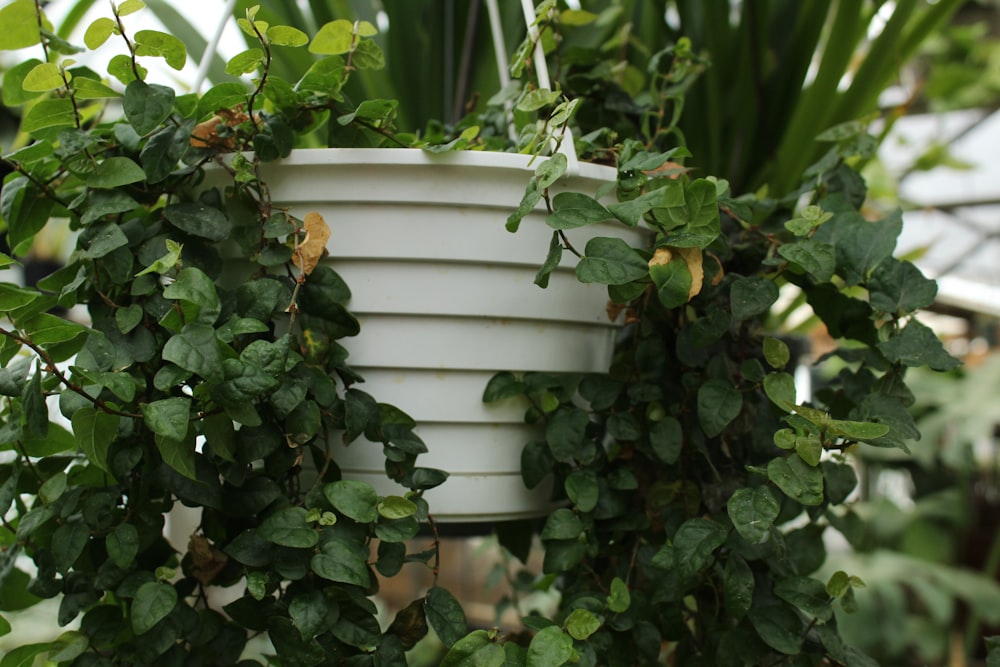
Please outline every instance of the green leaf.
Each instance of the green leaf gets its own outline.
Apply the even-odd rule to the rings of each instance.
[[[483,398],[484,403],[494,402],[510,398],[524,394],[526,390],[526,385],[515,374],[508,372],[500,372],[493,376],[489,381],[484,391]]]
[[[690,294],[693,278],[687,263],[681,256],[675,256],[665,264],[653,264],[648,267],[648,274],[657,288],[657,295],[661,303],[667,308],[677,308],[687,303],[692,298]]]
[[[322,545],[320,552],[313,556],[311,562],[312,570],[319,576],[330,581],[355,585],[366,588],[371,584],[367,562],[369,554],[366,548],[357,543],[338,538],[327,539]]]
[[[741,321],[766,313],[777,300],[779,295],[779,290],[774,281],[761,277],[741,278],[736,279],[732,284],[730,294],[730,305],[733,318]]]
[[[796,655],[800,652],[803,639],[802,622],[796,613],[785,606],[777,604],[770,604],[761,606],[754,606],[748,616],[759,637],[770,647],[782,653],[789,655]]]
[[[440,667],[504,667],[506,662],[504,649],[496,643],[486,630],[476,630],[456,642],[448,651],[440,663]]]
[[[923,275],[919,268],[909,262],[889,258],[878,265],[868,284],[870,302],[873,307],[881,311],[895,315],[904,315],[932,305],[937,295],[937,284]]]
[[[575,639],[581,641],[585,640],[595,633],[600,627],[602,622],[594,613],[584,609],[577,608],[573,610],[563,623],[567,633]]]
[[[672,228],[660,242],[660,245],[667,245],[677,247],[692,247],[705,248],[717,238],[721,231],[721,224],[718,209],[716,184],[706,179],[697,179],[691,183],[685,191],[683,204],[656,209],[664,211]]]
[[[892,255],[902,228],[902,216],[899,210],[882,220],[874,222],[867,220],[842,199],[838,202],[823,203],[823,207],[829,210],[835,210],[834,218],[820,227],[814,238],[819,241],[832,243],[836,249],[838,271],[849,285],[854,285],[864,281],[878,265]]]
[[[165,239],[165,246],[168,252],[154,261],[150,266],[136,274],[136,277],[152,273],[166,274],[173,270],[179,263],[183,245],[169,239]]]
[[[736,490],[727,503],[727,511],[738,533],[745,539],[753,544],[761,543],[767,536],[774,521],[780,512],[780,504],[766,485],[752,488],[741,488]]]
[[[564,487],[568,497],[581,512],[590,512],[595,508],[599,499],[600,487],[593,473],[579,470],[568,475],[564,483]]]
[[[11,631],[11,627],[9,622],[0,614],[0,636],[8,635]]]
[[[779,457],[772,460],[767,467],[768,478],[789,497],[804,505],[820,505],[823,500],[823,475],[819,468],[810,466],[797,455],[786,457]]]
[[[827,592],[823,583],[809,577],[793,576],[778,581],[774,587],[775,595],[822,622],[832,619],[833,611],[831,604],[831,597]]]
[[[345,392],[345,411],[346,441],[351,442],[363,433],[368,427],[369,423],[378,418],[379,412],[378,404],[372,396],[359,390],[351,388]]]
[[[42,439],[47,436],[49,423],[48,412],[42,386],[42,375],[40,367],[36,371],[23,389],[21,399],[24,422],[24,433],[28,438],[37,439]]]
[[[46,92],[62,88],[65,84],[62,71],[56,64],[47,62],[38,64],[26,74],[22,82],[22,86],[25,91],[34,92]]]
[[[594,198],[581,193],[565,192],[556,195],[552,200],[553,211],[546,219],[546,223],[555,230],[565,230],[577,228],[609,220],[615,220],[615,216]],[[604,237],[604,241],[612,240]]]
[[[628,588],[624,581],[617,577],[614,577],[611,583],[611,591],[607,598],[608,609],[613,612],[618,613],[623,613],[628,610],[631,604],[631,596]]]
[[[134,13],[146,7],[145,3],[141,0],[124,0],[118,7],[118,16],[126,16]]]
[[[509,215],[506,221],[505,226],[506,230],[512,233],[517,231],[523,218],[532,212],[541,200],[542,196],[542,191],[539,187],[539,179],[535,177],[529,180],[524,194],[516,210]]]
[[[148,84],[140,80],[134,80],[126,86],[122,104],[126,118],[137,134],[145,136],[151,133],[163,123],[172,111],[175,94],[172,88],[156,84]]]
[[[634,249],[623,240],[616,237],[596,237],[587,242],[584,258],[580,260],[576,270],[578,279],[585,283],[598,283],[610,285],[619,285],[643,278],[649,273],[648,263],[639,252]]]
[[[106,472],[110,472],[107,457],[110,445],[117,438],[119,425],[119,417],[88,406],[79,409],[73,414],[71,419],[73,431],[83,452],[92,463]]]
[[[523,112],[533,112],[553,105],[559,100],[562,95],[561,91],[554,91],[543,88],[535,88],[526,92],[517,102],[516,109]]]
[[[52,555],[56,566],[61,572],[65,573],[71,570],[73,565],[80,556],[86,546],[90,536],[90,530],[85,522],[77,520],[62,524],[52,533],[51,545]]]
[[[16,50],[32,46],[39,43],[41,39],[36,11],[36,3],[32,0],[15,0],[0,9],[0,23],[4,28],[0,33],[0,50]]]
[[[941,342],[930,328],[915,319],[911,319],[901,331],[887,341],[878,344],[878,348],[890,362],[897,363],[912,367],[927,366],[936,371],[947,371],[961,365],[960,361],[949,354],[944,348]]]
[[[752,570],[743,558],[735,554],[730,554],[726,564],[723,584],[726,609],[730,616],[735,620],[740,620],[745,617],[752,604],[755,582]]]
[[[165,463],[183,476],[201,483],[197,478],[197,470],[195,460],[195,443],[193,438],[175,439],[156,434],[154,438],[158,450]]]
[[[177,592],[172,585],[161,582],[148,582],[139,587],[132,604],[131,613],[131,622],[134,632],[139,635],[148,632],[169,614],[177,602]]]
[[[713,379],[702,385],[698,391],[698,417],[703,430],[708,437],[714,437],[722,433],[730,422],[741,412],[743,404],[742,394],[726,380]]]
[[[832,278],[836,270],[836,250],[832,244],[820,242],[812,239],[804,239],[796,242],[782,245],[778,249],[778,254],[789,262],[798,266],[819,282],[827,282]]]
[[[347,53],[351,48],[354,41],[354,24],[350,21],[343,19],[337,19],[323,25],[315,35],[308,48],[309,52],[324,55],[335,55]]]
[[[139,551],[139,533],[134,525],[127,523],[121,523],[104,538],[109,558],[120,568],[127,569],[131,566]]]
[[[579,537],[583,532],[583,524],[574,512],[567,508],[558,508],[551,513],[546,520],[541,536],[542,540],[557,539],[574,539]]]
[[[47,658],[53,663],[66,663],[72,661],[87,651],[90,646],[89,638],[81,632],[73,631],[62,633],[57,641],[53,642],[53,647]]]
[[[542,288],[548,287],[550,277],[553,271],[557,269],[562,259],[564,249],[562,240],[558,232],[553,232],[550,241],[549,250],[543,263],[536,274],[534,283]]]
[[[770,373],[764,379],[763,385],[765,392],[773,403],[786,412],[791,412],[795,410],[796,406],[796,390],[794,382],[794,378],[791,374],[782,372],[783,373]]]
[[[178,38],[170,34],[155,30],[139,30],[134,35],[137,56],[145,56],[162,57],[169,66],[177,71],[183,69],[187,59],[186,49],[183,42]]]
[[[84,34],[83,40],[88,49],[95,50],[105,43],[111,35],[116,33],[118,29],[116,22],[108,17],[101,17],[94,20],[87,28]]]
[[[776,369],[780,369],[786,366],[790,360],[790,352],[786,343],[778,338],[768,337],[763,340],[763,350],[765,358],[769,365]]]
[[[81,76],[71,80],[71,86],[77,99],[80,100],[103,99],[118,98],[123,97],[121,93],[99,81]]]
[[[222,241],[230,237],[232,230],[232,224],[226,214],[219,209],[196,202],[181,202],[183,203],[171,204],[163,209],[163,215],[172,225],[185,232],[215,242]]]
[[[441,641],[447,646],[452,646],[462,638],[468,631],[468,624],[462,607],[452,594],[445,589],[435,585],[428,592],[425,599],[424,606],[427,620]]]
[[[526,667],[558,667],[570,661],[574,654],[573,642],[572,637],[565,633],[557,626],[549,626],[537,632],[530,642],[526,657]]]
[[[355,480],[341,480],[325,485],[323,489],[324,494],[333,507],[346,516],[359,523],[368,523],[376,521],[378,517],[378,497],[374,488],[368,483]]]
[[[191,398],[175,397],[142,404],[141,409],[146,426],[154,433],[175,441],[182,441],[186,438],[189,425],[191,405]]]
[[[115,156],[106,159],[100,163],[87,179],[86,184],[90,187],[96,188],[111,189],[145,180],[145,173],[137,163],[127,157]]]
[[[74,127],[76,123],[76,111],[71,101],[66,98],[55,98],[42,100],[30,107],[22,118],[21,131],[32,134],[42,130],[60,127]]]
[[[82,256],[91,259],[100,259],[110,254],[115,250],[128,245],[129,239],[117,224],[109,222],[95,224],[88,230],[85,239],[81,239],[81,245],[85,245],[86,249]]]
[[[795,449],[800,458],[809,465],[814,467],[819,464],[823,450],[822,442],[818,436],[813,434],[808,434],[797,436],[795,440]],[[888,429],[886,426],[886,433]]]
[[[678,461],[683,445],[683,430],[681,424],[676,418],[669,416],[653,424],[649,431],[650,445],[655,455],[664,463],[671,465]]]
[[[727,536],[726,529],[716,522],[703,518],[694,518],[684,522],[678,529],[673,538],[673,545],[676,553],[677,567],[683,577],[691,577],[712,563],[714,551],[725,542]]]
[[[551,453],[555,460],[570,464],[581,451],[581,447],[589,420],[585,411],[563,408],[556,411],[552,416],[546,428],[546,439]]]
[[[228,75],[235,76],[239,76],[254,72],[261,66],[264,60],[264,53],[262,49],[258,48],[250,48],[237,54],[228,60],[225,70]]]
[[[890,428],[887,424],[830,419],[827,423],[826,429],[826,433],[831,436],[840,437],[852,440],[868,441],[877,439],[886,435],[890,432]]]
[[[208,324],[193,322],[185,325],[181,332],[169,338],[163,348],[162,359],[174,363],[179,367],[196,374],[212,382],[220,382],[223,378],[223,360],[214,327]]]
[[[268,516],[261,524],[258,529],[258,534],[269,542],[283,546],[298,548],[310,548],[318,544],[318,533],[307,521],[307,509],[300,507],[287,507]]]
[[[565,155],[560,152],[543,161],[536,169],[534,175],[537,180],[537,185],[538,189],[543,190],[547,189],[565,174],[568,164],[568,160]]]
[[[268,28],[266,35],[268,40],[272,45],[296,47],[304,46],[309,43],[309,38],[307,34],[296,28],[288,26],[279,25]]]
[[[380,516],[391,520],[404,518],[412,516],[417,513],[417,508],[416,504],[406,498],[398,496],[388,496],[381,499],[376,506],[377,511]]]
[[[176,299],[188,302],[197,307],[197,321],[209,325],[214,324],[221,311],[221,303],[214,282],[201,269],[190,267],[181,270],[176,280],[164,289],[163,296],[167,299]]]
[[[310,639],[324,629],[331,607],[322,591],[314,590],[296,595],[289,604],[289,614],[303,639]]]
[[[31,289],[22,288],[6,283],[0,283],[0,310],[5,311],[11,311],[22,307],[30,303],[39,296],[39,292]]]

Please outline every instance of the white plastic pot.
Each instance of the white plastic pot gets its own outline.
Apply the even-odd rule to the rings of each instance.
[[[301,219],[312,210],[320,213],[332,229],[327,262],[345,279],[353,292],[350,307],[362,323],[359,337],[340,341],[350,352],[349,362],[367,381],[358,388],[409,413],[419,424],[417,431],[429,447],[419,464],[449,471],[447,483],[426,493],[433,517],[442,522],[497,521],[537,516],[548,511],[549,488],[525,489],[520,474],[520,454],[525,442],[542,435],[523,423],[524,406],[514,401],[498,405],[481,403],[486,382],[498,371],[601,372],[608,369],[616,327],[606,316],[607,295],[604,286],[580,284],[575,278],[573,258],[567,256],[546,290],[532,284],[552,237],[541,207],[525,219],[516,235],[504,230],[505,219],[517,206],[536,165],[523,155],[477,152],[434,155],[415,149],[317,149],[296,151],[289,159],[267,165],[264,174],[273,200]],[[370,482],[382,494],[399,494],[404,490],[385,477],[382,446],[360,439],[334,456],[346,477]],[[615,177],[611,167],[581,164],[581,174],[559,182],[560,188],[592,194]],[[610,224],[570,232],[570,240],[581,252],[592,235],[618,235],[633,243],[640,240],[640,231]]]

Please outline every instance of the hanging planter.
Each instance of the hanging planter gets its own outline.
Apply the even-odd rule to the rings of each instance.
[[[520,454],[525,442],[540,435],[523,421],[526,404],[515,401],[484,404],[481,397],[489,379],[498,371],[537,371],[563,373],[606,372],[617,327],[606,315],[607,294],[605,286],[580,283],[570,268],[555,270],[547,290],[533,284],[551,235],[541,208],[525,220],[516,236],[505,231],[504,223],[536,167],[528,155],[464,152],[436,155],[413,149],[318,149],[295,151],[288,159],[265,165],[264,175],[274,202],[299,218],[312,211],[320,213],[331,229],[327,261],[352,289],[350,308],[362,323],[362,335],[342,342],[350,353],[349,362],[366,380],[359,388],[410,413],[430,451],[420,459],[451,474],[446,484],[425,493],[436,520],[447,522],[493,521],[538,516],[548,509],[549,488],[526,489],[520,477]],[[369,482],[382,494],[400,493],[400,487],[386,477],[382,446],[361,439],[335,454],[344,477]],[[613,168],[581,164],[579,176],[562,178],[560,188],[593,193],[614,178]],[[610,224],[593,226],[572,240],[582,248],[589,236],[616,235],[635,243],[642,233]]]

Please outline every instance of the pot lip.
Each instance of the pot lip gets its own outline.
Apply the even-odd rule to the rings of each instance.
[[[545,158],[515,153],[467,150],[442,153],[431,153],[419,148],[297,148],[287,157],[267,163],[271,165],[306,166],[335,165],[417,166],[422,165],[442,165],[462,167],[479,167],[512,169],[533,172]],[[604,180],[615,180],[616,169],[610,166],[587,163],[579,163],[580,176]]]

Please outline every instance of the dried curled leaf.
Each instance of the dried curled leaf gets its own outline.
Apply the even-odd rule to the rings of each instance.
[[[188,547],[188,553],[191,558],[190,575],[204,585],[210,584],[214,579],[225,567],[229,559],[227,555],[217,548],[205,537],[201,535],[191,535]]]
[[[295,249],[296,264],[304,275],[310,275],[326,252],[326,244],[331,234],[331,230],[321,215],[316,212],[308,212],[304,219],[305,238]]]
[[[247,121],[251,118],[239,108],[232,109],[221,109],[209,119],[196,125],[192,131],[189,143],[192,147],[199,148],[233,149],[234,145],[232,138],[219,138],[218,127],[223,124],[229,127],[233,127]]]

